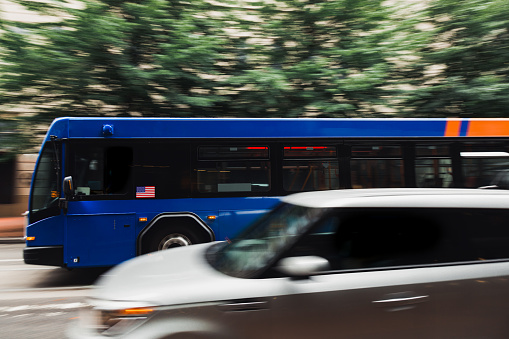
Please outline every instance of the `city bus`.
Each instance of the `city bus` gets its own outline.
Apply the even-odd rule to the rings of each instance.
[[[401,187],[505,188],[500,177],[509,170],[509,119],[317,119],[307,118],[285,119],[183,118],[69,118],[57,118],[51,125],[43,142],[32,179],[26,229],[25,263],[70,268],[112,266],[135,256],[169,248],[207,242],[227,240],[276,204],[281,196],[297,192],[318,190]]]

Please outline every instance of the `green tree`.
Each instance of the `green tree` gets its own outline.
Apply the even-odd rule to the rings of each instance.
[[[315,116],[366,116],[379,113],[378,108],[392,106],[387,98],[397,92],[387,84],[398,67],[390,59],[396,57],[401,41],[407,39],[406,35],[396,35],[405,25],[395,25],[391,18],[394,10],[379,0],[339,0],[335,1],[299,0],[288,0],[262,5],[258,11],[262,21],[259,37],[265,44],[247,47],[249,67],[225,82],[232,88],[231,102],[236,111],[243,111],[249,116],[301,116],[305,113]]]
[[[28,1],[17,1],[29,9],[63,18],[57,23],[30,24],[3,22],[4,33],[1,38],[3,62],[0,75],[1,104],[35,109],[31,121],[46,123],[59,116],[84,116],[97,115],[130,116],[196,116],[213,114],[214,106],[223,99],[213,93],[214,81],[210,78],[217,73],[215,63],[223,43],[217,23],[197,14],[206,10],[209,5],[199,0],[185,3],[177,0],[148,0],[138,1],[106,0],[100,1],[82,0],[82,8],[74,9],[67,6],[65,0],[44,3]]]
[[[434,27],[434,40],[429,43],[428,47],[422,50],[421,59],[413,66],[422,73],[415,78],[416,89],[409,93],[406,103],[410,114],[417,116],[433,116],[437,117],[450,116],[481,117],[508,117],[509,93],[509,67],[507,61],[509,50],[509,2],[502,0],[483,1],[479,0],[456,1],[452,0],[434,0],[428,9],[430,20]]]
[[[0,106],[5,107],[28,108],[28,120],[33,124],[48,124],[54,117],[100,115],[123,116],[276,116],[280,117],[315,116],[383,116],[384,112],[408,111],[407,106],[420,112],[444,104],[433,95],[434,87],[426,85],[423,72],[431,64],[439,63],[441,50],[424,55],[410,68],[405,58],[426,50],[421,46],[428,46],[430,33],[415,29],[421,18],[413,14],[401,20],[402,9],[381,0],[284,0],[273,2],[259,1],[240,6],[237,1],[222,0],[221,2],[169,0],[83,0],[80,9],[65,6],[66,0],[43,2],[14,0],[31,10],[61,18],[57,23],[29,24],[2,21],[0,79]],[[404,85],[409,83],[420,90],[406,93],[405,107],[398,99]],[[440,15],[439,6],[429,10],[434,19]],[[449,0],[435,0],[444,4]],[[482,78],[485,83],[493,78]],[[444,34],[452,29],[443,28]]]

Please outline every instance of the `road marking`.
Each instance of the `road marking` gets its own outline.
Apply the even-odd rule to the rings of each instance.
[[[52,312],[50,313],[46,313],[42,315],[49,317],[55,316],[59,316],[65,314],[64,312]]]
[[[30,305],[8,306],[0,307],[0,312],[3,312],[7,313],[12,312],[40,310],[65,310],[82,308],[90,306],[86,303],[80,302],[75,302],[71,303],[57,304],[35,305]]]
[[[14,271],[31,270],[54,270],[58,268],[59,267],[20,267],[16,268],[15,267],[11,268],[0,268],[0,271]]]
[[[21,262],[24,260],[22,259],[0,259],[0,262],[11,262],[15,261],[17,262]]]

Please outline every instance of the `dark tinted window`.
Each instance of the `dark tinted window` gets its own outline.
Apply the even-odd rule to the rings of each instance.
[[[476,259],[480,260],[501,259],[509,259],[509,211],[505,210],[472,210],[463,212],[463,219],[465,223],[465,227],[466,235],[475,254]]]
[[[268,159],[269,155],[269,148],[265,146],[200,146],[198,156],[200,160],[218,160],[241,159]]]
[[[432,187],[439,188],[447,188],[453,186],[452,166],[452,160],[449,154],[449,145],[419,144],[415,146],[416,161],[415,159],[415,172],[416,186],[426,188]]]
[[[138,193],[138,198],[145,196],[153,196],[149,194],[145,195],[139,195],[140,191],[148,191],[148,187],[153,188],[155,198],[161,199],[174,198],[182,198],[189,197],[191,188],[190,169],[190,149],[188,143],[182,143],[156,140],[150,141],[145,141],[135,145],[134,174],[134,186]]]
[[[351,159],[350,165],[351,169],[351,180],[352,188],[391,188],[404,187],[404,173],[403,160],[393,159]]]
[[[398,145],[352,145],[350,166],[351,168],[351,182],[352,188],[377,188],[404,187],[404,169],[402,157],[402,148]]]
[[[198,161],[197,165],[194,169],[194,174],[196,189],[199,193],[217,193],[222,194],[239,193],[249,195],[255,195],[262,192],[266,192],[270,191],[271,185],[269,153],[269,147],[265,146],[243,146],[232,145],[228,146],[200,146],[198,149]]]
[[[361,158],[368,157],[372,158],[385,157],[402,157],[402,151],[400,145],[353,145],[352,148],[352,158]]]
[[[324,190],[335,189],[339,188],[339,163],[337,157],[336,146],[298,146],[285,146],[283,149],[283,187],[285,191],[290,192]]]
[[[32,211],[36,211],[48,208],[57,203],[58,198],[60,197],[60,193],[58,192],[57,173],[56,155],[54,150],[53,143],[49,142],[45,146],[42,152],[35,174],[33,186],[31,208],[32,206]]]
[[[500,188],[508,189],[505,178],[509,169],[509,150],[507,146],[500,144],[486,142],[484,143],[471,144],[467,143],[463,145],[460,153],[463,173],[462,173],[464,182],[462,187],[471,188],[476,188],[484,186],[496,185]]]
[[[60,210],[58,200],[60,196],[58,178],[58,170],[57,157],[55,153],[55,150],[60,153],[60,146],[51,142],[49,142],[44,145],[34,176],[33,187],[32,187],[30,207],[31,211],[30,216],[30,222],[32,223],[45,218],[59,214]]]
[[[438,157],[449,157],[449,145],[426,144],[419,144],[415,146],[415,152],[417,157],[429,157],[433,158]]]
[[[336,157],[336,146],[285,146],[283,150],[283,154],[285,158],[310,158],[325,157],[327,158]]]
[[[318,255],[328,259],[333,270],[367,269],[371,268],[469,262],[479,262],[498,259],[509,259],[509,210],[461,209],[361,209],[355,210],[343,211],[324,220],[314,231],[302,238],[289,254],[290,256],[309,255]]]
[[[87,199],[87,197],[116,195],[118,199],[122,195],[127,196],[131,189],[130,180],[132,175],[133,157],[133,151],[131,147],[125,146],[118,146],[94,143],[79,143],[71,145],[70,158],[70,173],[73,177],[77,195],[82,199]]]

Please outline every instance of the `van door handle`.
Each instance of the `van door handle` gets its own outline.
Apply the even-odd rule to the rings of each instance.
[[[429,300],[429,295],[416,295],[410,292],[403,292],[401,293],[395,293],[386,295],[384,298],[372,302],[374,305],[388,308],[389,311],[396,311],[409,309],[414,308],[416,304],[420,304]]]
[[[256,311],[268,309],[268,301],[264,300],[254,300],[244,301],[240,300],[238,301],[232,302],[220,305],[218,307],[221,311],[226,312],[237,312]]]

